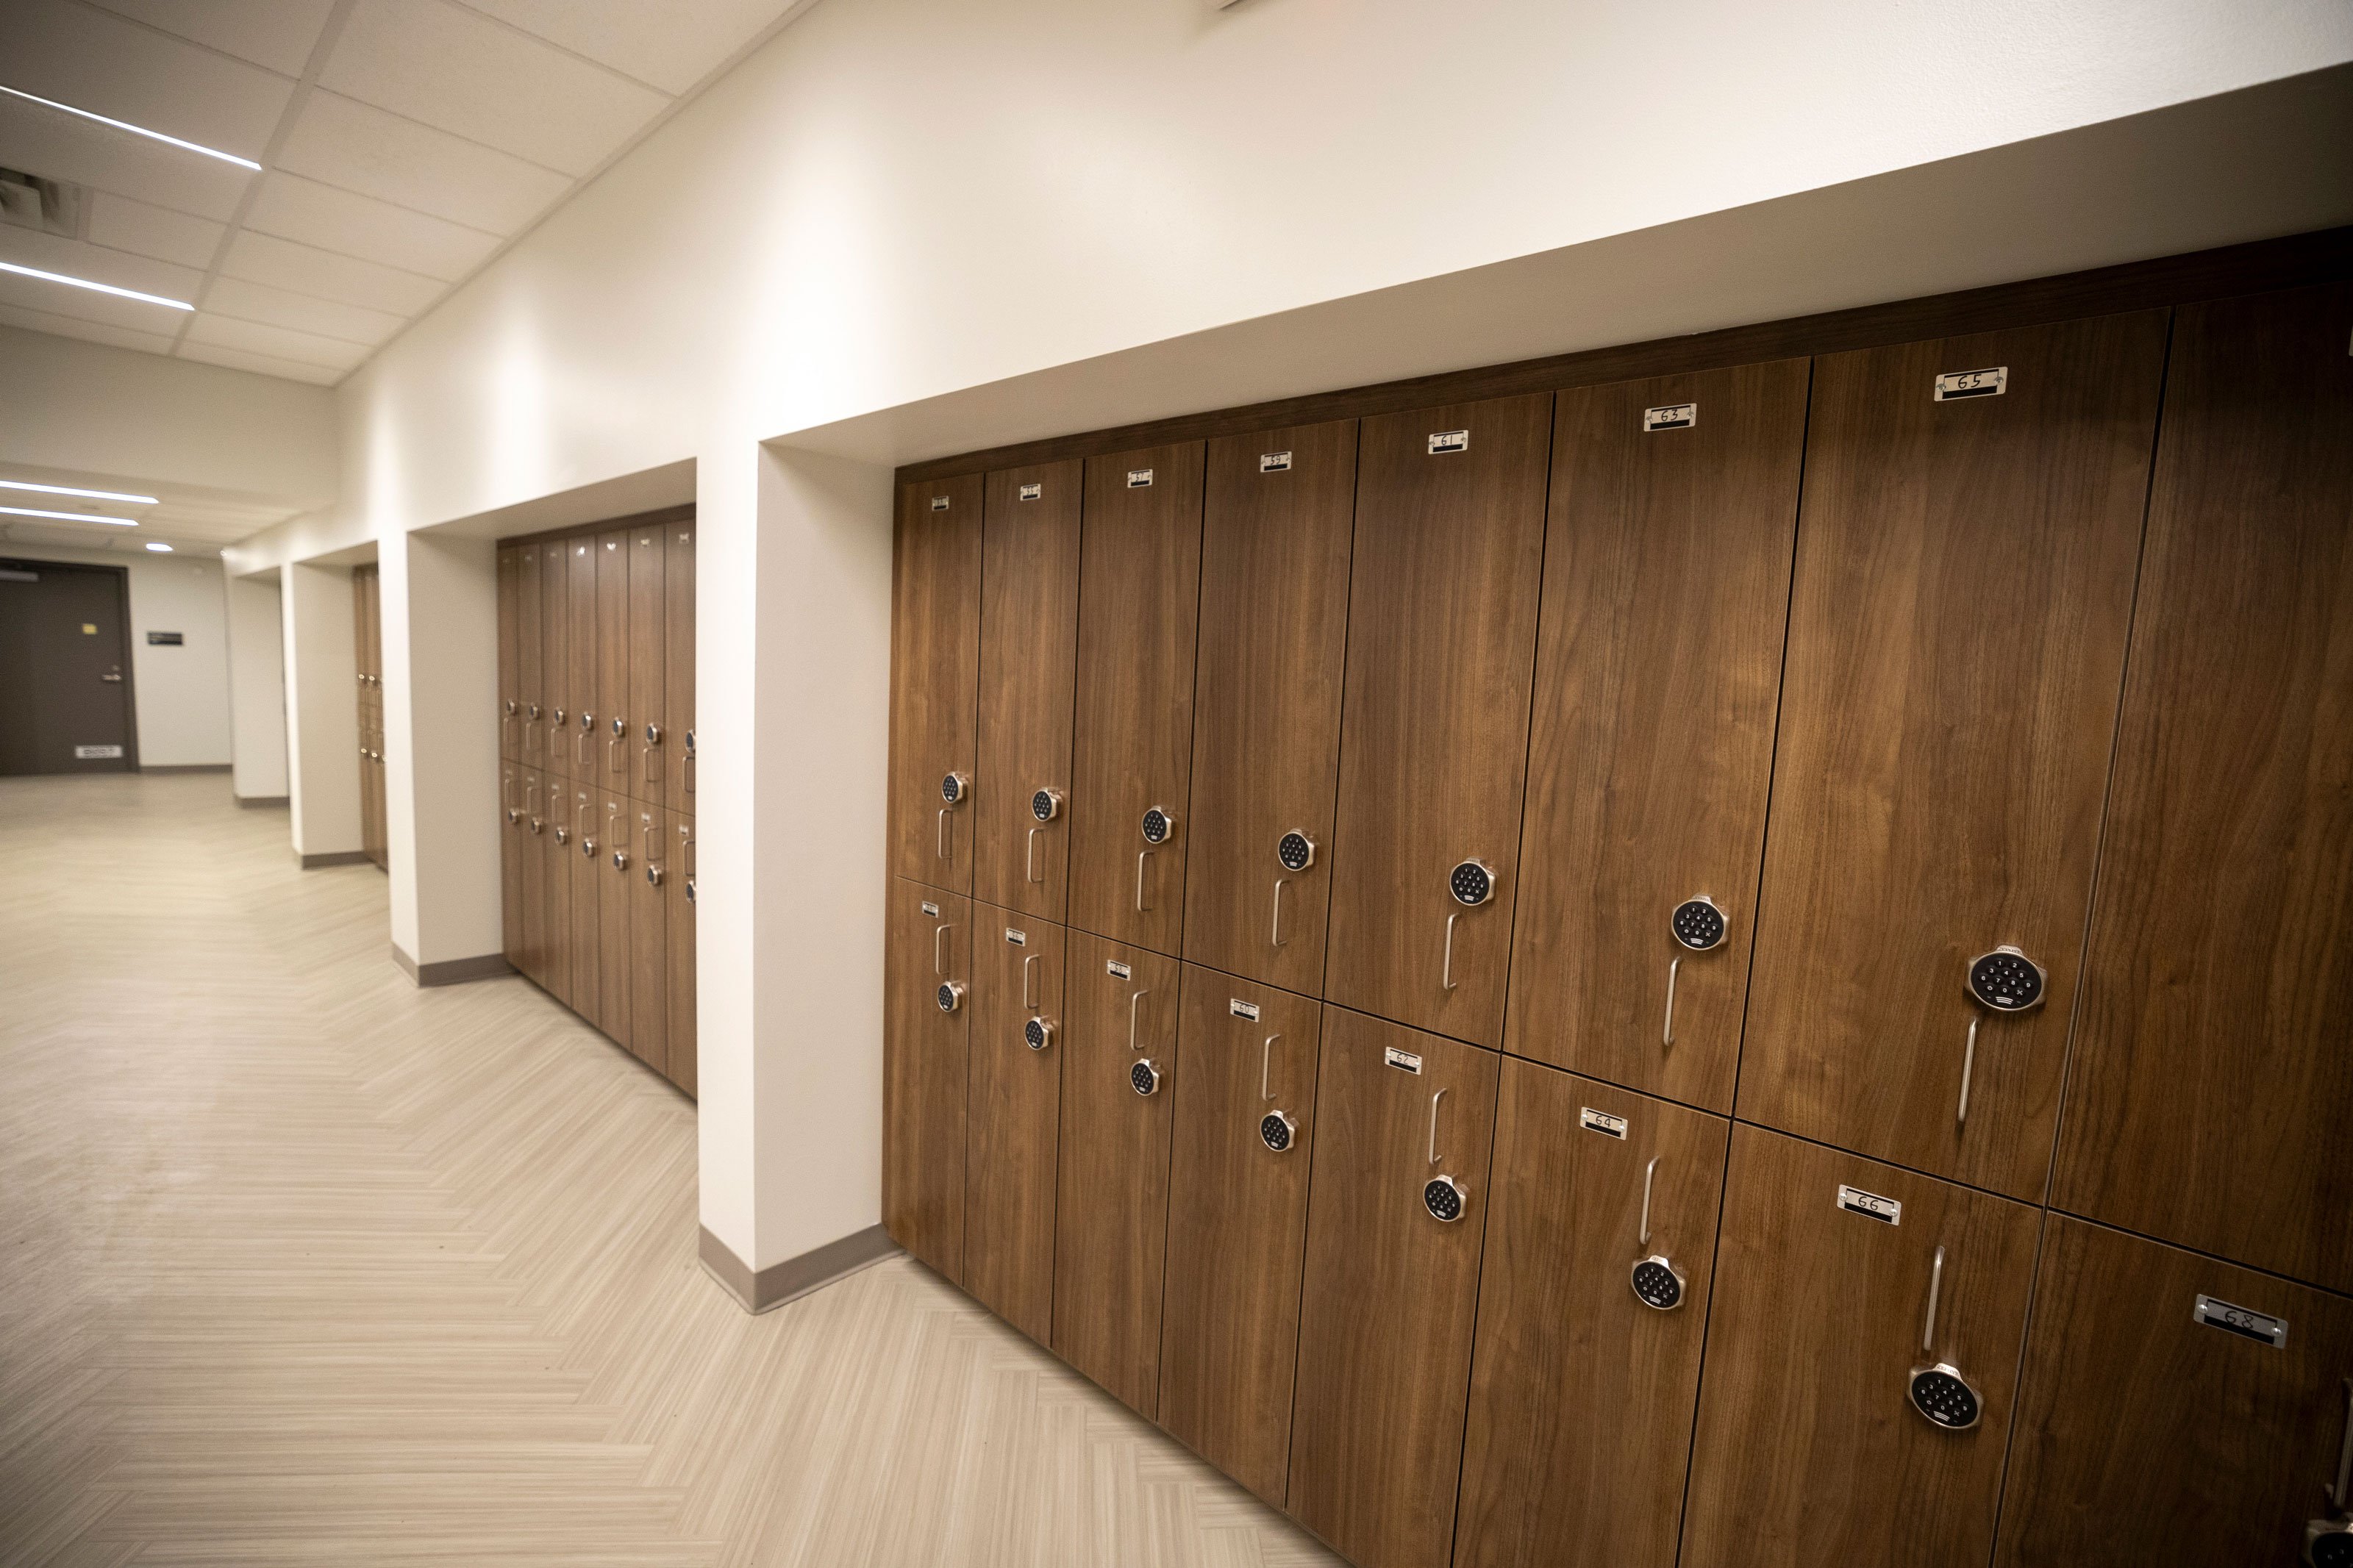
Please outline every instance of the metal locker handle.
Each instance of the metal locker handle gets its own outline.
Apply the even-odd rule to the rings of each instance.
[[[1666,995],[1664,1020],[1662,1030],[1662,1046],[1671,1047],[1674,1041],[1672,1027],[1677,979],[1679,972],[1680,961],[1679,956],[1671,962],[1670,974]]]
[[[1023,1007],[1034,1010],[1036,1006],[1032,984],[1034,966],[1039,963],[1039,955],[1031,954],[1025,957],[1023,968]]]
[[[1131,1011],[1128,1045],[1132,1052],[1141,1049],[1137,1043],[1139,1005],[1143,998],[1149,994],[1149,987],[1133,992],[1131,998]]]
[[[1025,857],[1025,879],[1031,883],[1039,883],[1043,879],[1036,873],[1035,861],[1035,846],[1039,828],[1033,827],[1029,830]]]
[[[2348,1492],[2353,1492],[2353,1376],[2343,1380],[2347,1396],[2347,1415],[2335,1480],[2327,1494],[2340,1514],[2348,1510]]]
[[[1939,1245],[1934,1255],[1931,1279],[1925,1316],[1922,1341],[1922,1352],[1933,1355],[1935,1352],[1934,1340],[1946,1255],[1945,1247]]]
[[[1282,889],[1287,884],[1287,879],[1278,878],[1274,885],[1271,934],[1271,945],[1279,947],[1283,944],[1284,940],[1282,934]]]
[[[1270,1085],[1271,1052],[1272,1045],[1282,1037],[1280,1032],[1267,1036],[1262,1044],[1261,1067],[1261,1100],[1272,1100]]]
[[[1138,852],[1135,883],[1135,908],[1138,912],[1149,912],[1145,899],[1145,863],[1152,851],[1147,849]]]
[[[1441,1087],[1434,1091],[1431,1097],[1429,1130],[1429,1163],[1432,1165],[1439,1164],[1440,1158],[1438,1152],[1437,1135],[1440,1103],[1447,1089]]]
[[[1441,981],[1443,989],[1449,991],[1456,988],[1456,984],[1451,976],[1451,964],[1453,956],[1455,930],[1458,913],[1450,913],[1448,917]]]
[[[575,806],[574,824],[575,837],[580,840],[585,854],[594,854],[594,844],[590,837],[590,831],[585,820],[589,808],[585,801]]]
[[[953,928],[950,922],[941,922],[935,927],[934,948],[934,962],[935,974],[942,975],[945,974],[945,941],[947,934]]]
[[[1973,1017],[1968,1029],[1957,1108],[1957,1127],[1965,1124],[1968,1108],[1975,1052],[1979,1021]]]
[[[525,810],[533,816],[539,815],[539,800],[542,785],[536,782],[527,785],[525,796]]]
[[[593,715],[585,712],[581,715],[583,727],[575,740],[575,765],[588,766],[594,760],[587,754]]]
[[[1660,1163],[1661,1156],[1653,1156],[1646,1165],[1639,1240],[1641,1246],[1647,1247],[1651,1240],[1651,1215],[1653,1184],[1656,1165]]]
[[[646,728],[645,768],[644,782],[658,783],[661,780],[660,758],[661,731],[659,725],[649,724]]]
[[[952,849],[949,840],[949,809],[944,806],[938,809],[935,833],[937,848],[937,858],[943,859],[952,859]]]

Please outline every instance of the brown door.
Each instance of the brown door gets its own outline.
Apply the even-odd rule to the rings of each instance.
[[[2183,307],[2176,320],[2131,658],[2053,1202],[2082,1214],[2342,1289],[2353,1289],[2353,1160],[2347,1157],[2345,1109],[2353,1103],[2353,288],[2339,286]]]
[[[1806,418],[1808,361],[1788,362],[1566,392],[1558,395],[1507,1044],[1512,1052],[1715,1110],[1730,1110],[1736,1076],[1773,743]]]
[[[993,473],[987,478],[977,738],[979,761],[972,810],[976,835],[975,894],[985,901],[1059,922],[1067,910],[1071,731],[1079,580],[1082,464],[1074,461]]]
[[[554,778],[568,781],[575,775],[572,741],[579,702],[573,687],[574,666],[569,636],[571,622],[569,552],[564,542],[540,545],[542,606],[541,615],[543,700],[546,710],[545,751],[547,770]]]
[[[630,531],[628,639],[630,679],[628,750],[631,775],[625,788],[635,799],[659,806],[665,805],[666,757],[670,742],[667,708],[665,626],[667,531],[661,524],[643,524]]]
[[[976,476],[900,488],[894,542],[889,826],[892,873],[962,893],[971,890],[976,815],[976,703],[980,651],[983,480]]]
[[[530,837],[523,811],[526,786],[522,769],[511,762],[501,763],[500,813],[501,868],[502,953],[519,973],[525,971],[523,860]]]
[[[1827,356],[1816,364],[1786,677],[1739,1102],[1743,1118],[2023,1198],[2042,1194],[2110,754],[2167,330],[2159,311]],[[1978,959],[2040,984],[1992,993],[2036,1005],[2008,1013],[1975,1001],[1968,980]],[[2000,369],[2005,391],[1936,400],[1939,377]]]
[[[520,664],[519,548],[511,546],[498,549],[496,560],[498,643],[498,719],[501,758],[509,762],[520,761],[522,726]]]
[[[692,812],[693,765],[695,600],[694,526],[691,515],[665,523],[664,610],[666,719],[671,731],[659,749],[664,762],[666,802],[673,811]]]
[[[132,772],[138,766],[131,695],[127,569],[65,566],[39,560],[0,560],[0,774]]]
[[[358,757],[357,787],[362,853],[372,862],[382,865],[378,847],[382,828],[376,812],[375,727],[371,710],[371,684],[373,666],[374,613],[372,587],[375,572],[373,565],[354,566],[350,577],[353,615],[356,727]]]
[[[524,805],[521,826],[525,835],[521,843],[522,958],[519,967],[533,982],[544,987],[547,983],[546,955],[548,940],[546,879],[549,797],[547,782],[538,769],[527,767],[521,771]]]
[[[630,844],[631,862],[628,874],[630,934],[630,1049],[646,1064],[667,1077],[668,978],[668,823],[662,809],[630,801],[628,815],[634,825]]]
[[[1208,447],[1185,936],[1187,960],[1314,995],[1323,988],[1356,468],[1355,420],[1219,439]]]
[[[570,1005],[573,1000],[571,979],[575,941],[571,915],[574,879],[571,863],[575,852],[572,847],[570,824],[574,806],[572,785],[553,774],[543,775],[545,825],[534,842],[543,858],[542,889],[544,906],[541,984],[559,1001]]]
[[[634,755],[628,740],[631,732],[630,609],[628,534],[616,530],[596,536],[594,554],[596,563],[596,633],[597,655],[596,712],[598,731],[589,750],[600,790],[614,796],[628,794],[630,762]]]
[[[1184,970],[1179,1032],[1186,1072],[1176,1085],[1158,1420],[1168,1431],[1274,1507],[1285,1503],[1317,1089],[1321,1005],[1303,996],[1188,965]]]
[[[1504,1065],[1454,1561],[1458,1568],[1544,1563],[1580,1568],[1674,1568],[1705,1331],[1729,1127],[1722,1119],[1508,1058]]]
[[[597,795],[592,786],[575,783],[566,786],[568,843],[561,856],[570,890],[569,921],[571,963],[569,1005],[586,1020],[609,1033],[613,1028],[603,1014],[601,881],[599,877]]]
[[[2064,1563],[2223,1568],[2295,1562],[2307,1521],[2325,1517],[2348,1421],[2347,1377],[2353,1376],[2353,1305],[2342,1298],[2056,1215],[2043,1249],[2002,1510],[1997,1563],[2013,1568]]]
[[[567,637],[573,708],[566,734],[559,743],[569,763],[572,779],[594,792],[601,785],[596,765],[600,670],[596,612],[597,543],[595,535],[582,535],[565,542]]]
[[[1733,1133],[1681,1559],[1686,1568],[1899,1563],[1916,1568],[1984,1564],[1990,1548],[2041,1214],[2029,1206],[1740,1124]],[[1962,1429],[1934,1426],[1910,1401],[1915,1375],[1949,1365],[1975,1390],[1978,1422]]]
[[[1493,1053],[1329,1006],[1324,1011],[1312,1195],[1308,1226],[1288,1494],[1290,1511],[1361,1568],[1439,1568],[1448,1563],[1456,1512],[1500,1058]]]
[[[971,900],[923,884],[892,879],[885,931],[885,969],[882,1196],[886,1229],[902,1247],[952,1281],[962,1280],[965,1210],[966,1114],[970,1026],[978,1005],[970,963],[975,930]]]
[[[1052,1349],[1067,1362],[1149,1419],[1156,1412],[1170,1172],[1170,1115],[1176,1076],[1179,963],[1146,950],[1073,931],[1069,937],[1059,1153]]]
[[[1042,1345],[1051,1344],[1059,1114],[1063,1045],[1061,1023],[1065,932],[1059,925],[975,903],[974,1023],[970,1038],[964,1287],[977,1300]]]
[[[1512,927],[1544,531],[1551,395],[1539,395],[1365,419],[1362,427],[1349,620],[1361,633],[1349,640],[1325,994],[1334,1002],[1487,1046],[1500,1045]]]
[[[667,906],[667,972],[668,1028],[666,1045],[666,1072],[670,1080],[691,1099],[699,1094],[698,1015],[695,929],[695,850],[692,816],[673,811],[670,814],[670,896]]]
[[[539,550],[525,545],[517,551],[516,635],[522,725],[521,762],[527,769],[544,771],[546,760],[545,731],[549,715],[544,701],[543,670],[544,643],[542,624],[543,596]]]
[[[596,796],[597,850],[595,862],[598,889],[598,1009],[604,1032],[644,1060],[649,1059],[635,1041],[631,994],[633,952],[631,928],[634,902],[632,879],[639,864],[631,846],[637,808],[623,796],[605,792]]]
[[[1198,442],[1086,460],[1071,815],[1071,923],[1079,928],[1170,954],[1180,950],[1184,924],[1196,632],[1198,619],[1203,447]]]

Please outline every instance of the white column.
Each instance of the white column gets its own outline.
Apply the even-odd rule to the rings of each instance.
[[[347,567],[293,563],[284,568],[281,583],[285,638],[286,722],[292,846],[308,865],[320,857],[357,858],[362,850],[359,784],[355,631],[351,574]]]
[[[285,637],[277,573],[253,578],[226,577],[227,648],[229,673],[233,794],[241,801],[280,800],[289,796]]]

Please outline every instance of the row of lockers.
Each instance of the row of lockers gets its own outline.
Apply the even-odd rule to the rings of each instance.
[[[2353,287],[2335,286],[1220,438],[902,486],[896,543],[890,859],[894,875],[1381,1017],[2033,1203],[2328,1286],[2353,1289],[2353,1169],[2337,1136],[2353,1092],[2348,773],[2343,599],[2353,578],[2345,497],[2353,490]]]
[[[888,937],[885,1210],[891,1231],[920,1258],[1366,1568],[1453,1564],[1800,1564],[2287,1563],[2344,1485],[2353,1301],[2117,1231],[1361,1014],[905,880],[893,880]]]
[[[501,547],[498,557],[499,722],[502,760],[543,774],[669,809],[692,811],[694,782],[694,528],[691,508],[610,524],[569,538]]]
[[[388,869],[388,837],[384,753],[383,668],[379,567],[368,563],[353,570],[357,703],[361,835],[363,853],[380,868]]]

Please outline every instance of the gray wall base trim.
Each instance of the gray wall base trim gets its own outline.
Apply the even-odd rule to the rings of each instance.
[[[369,858],[364,850],[345,851],[313,854],[297,853],[296,857],[301,869],[305,870],[346,865],[369,863]]]
[[[235,796],[237,805],[246,809],[285,809],[290,806],[290,797],[287,795],[272,796]]]
[[[225,773],[231,771],[231,764],[224,763],[216,764],[142,764],[136,769],[139,773],[150,774],[206,773]]]
[[[419,964],[395,942],[391,950],[396,962],[419,988],[459,984],[502,975],[513,973],[512,966],[501,952]]]
[[[805,1296],[899,1253],[901,1249],[879,1224],[755,1272],[706,1228],[700,1231],[698,1253],[703,1268],[751,1313],[762,1313]]]

